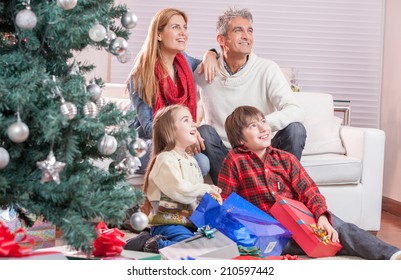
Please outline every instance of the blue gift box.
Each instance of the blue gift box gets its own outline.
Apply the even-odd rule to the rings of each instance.
[[[235,193],[232,193],[221,205],[207,193],[203,197],[198,206],[189,219],[198,227],[207,225],[218,230],[224,234],[239,245],[246,247],[250,247],[255,246],[259,248],[262,256],[279,256],[293,234],[283,226],[275,219]]]

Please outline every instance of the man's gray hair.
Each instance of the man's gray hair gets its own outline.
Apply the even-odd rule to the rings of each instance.
[[[223,15],[219,16],[216,27],[216,31],[218,35],[222,35],[226,37],[227,33],[228,22],[237,17],[242,17],[248,19],[252,24],[253,22],[253,18],[251,12],[250,13],[248,9],[239,9],[235,7],[232,7],[225,11]]]

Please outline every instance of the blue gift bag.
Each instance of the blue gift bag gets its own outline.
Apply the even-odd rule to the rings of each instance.
[[[293,234],[283,226],[275,219],[235,193],[232,193],[221,205],[212,197],[207,192],[189,219],[198,227],[207,225],[218,230],[224,234],[239,245],[247,247],[255,246],[259,248],[263,256],[277,256],[281,254],[285,246]]]

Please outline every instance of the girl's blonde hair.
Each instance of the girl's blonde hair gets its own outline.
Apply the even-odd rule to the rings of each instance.
[[[176,145],[176,129],[174,124],[175,122],[175,114],[178,110],[183,109],[189,110],[186,106],[177,104],[175,105],[170,105],[163,108],[158,111],[155,116],[153,122],[152,147],[152,151],[150,160],[146,171],[144,183],[143,187],[143,191],[146,195],[148,188],[149,175],[154,165],[156,159],[158,155],[162,152],[166,151],[170,151],[174,149]],[[150,205],[149,201],[145,198],[145,203],[142,209],[146,214],[150,214]]]
[[[161,56],[160,43],[158,40],[158,34],[163,31],[170,20],[174,15],[181,15],[184,19],[185,23],[187,23],[188,19],[186,14],[178,9],[171,8],[167,8],[158,11],[153,18],[149,27],[146,39],[140,51],[137,56],[133,67],[128,77],[127,83],[129,80],[134,86],[134,91],[138,92],[138,93],[141,98],[148,106],[152,108],[155,101],[155,93],[158,87],[158,81],[156,79],[154,71],[156,62],[157,59],[161,65],[165,76],[167,72]],[[125,91],[128,92],[128,86]]]

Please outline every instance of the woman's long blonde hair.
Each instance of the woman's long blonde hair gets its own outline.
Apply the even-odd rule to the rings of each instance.
[[[177,104],[175,105],[170,105],[160,109],[156,114],[153,121],[152,147],[152,151],[150,160],[146,171],[143,189],[145,196],[147,192],[149,183],[149,175],[154,165],[156,159],[158,155],[162,152],[166,151],[170,151],[174,149],[176,145],[176,134],[175,121],[174,116],[175,112],[181,109],[188,109],[187,107],[182,105]],[[146,214],[150,214],[150,205],[149,201],[145,198],[145,203],[142,209]]]
[[[154,70],[155,68],[156,60],[158,60],[166,74],[167,72],[161,56],[160,43],[157,38],[159,33],[162,32],[170,20],[175,15],[181,15],[186,23],[188,19],[186,14],[178,9],[171,8],[167,8],[158,11],[153,18],[149,27],[146,39],[142,47],[135,60],[134,65],[128,77],[127,83],[130,80],[134,86],[134,91],[138,92],[138,93],[141,98],[148,106],[152,108],[155,101],[155,92],[157,91],[158,83],[156,79]]]

